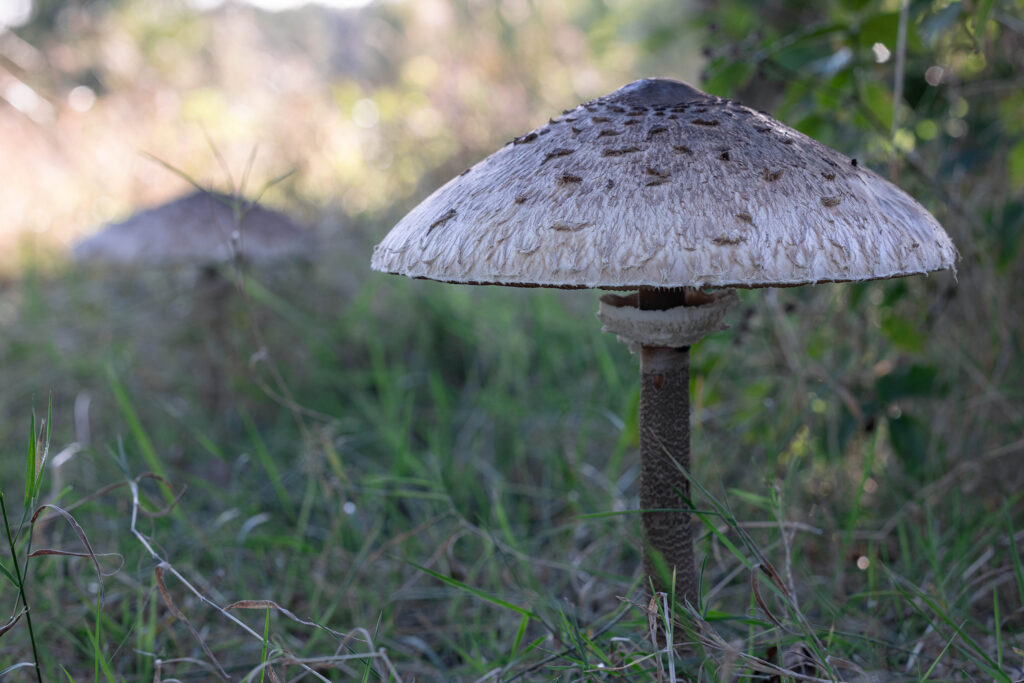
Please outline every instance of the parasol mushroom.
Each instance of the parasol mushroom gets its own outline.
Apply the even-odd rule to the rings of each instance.
[[[670,589],[674,573],[676,594],[696,606],[698,593],[689,507],[689,363],[689,347],[709,332],[724,329],[723,316],[737,299],[733,289],[887,278],[952,268],[957,250],[938,222],[910,196],[850,158],[757,111],[672,79],[643,79],[568,111],[508,144],[432,194],[403,218],[374,250],[371,266],[378,271],[455,283],[638,290],[630,296],[604,295],[598,315],[604,327],[641,353],[641,493],[645,572],[655,590]]]
[[[197,191],[156,207],[135,214],[122,222],[114,224],[74,245],[71,253],[76,262],[131,267],[164,267],[187,266],[214,267],[237,260],[254,265],[269,265],[291,260],[310,260],[315,250],[312,232],[297,226],[286,216],[244,199],[207,191]]]
[[[124,221],[109,226],[98,233],[76,243],[72,248],[72,259],[82,265],[135,270],[141,268],[197,268],[199,276],[194,293],[194,308],[199,328],[208,331],[208,367],[205,372],[207,405],[215,410],[221,408],[223,377],[219,356],[227,347],[227,304],[233,286],[221,271],[226,264],[266,267],[291,262],[311,262],[317,249],[314,232],[297,225],[285,215],[240,197],[205,191],[196,191],[159,206],[136,213]]]

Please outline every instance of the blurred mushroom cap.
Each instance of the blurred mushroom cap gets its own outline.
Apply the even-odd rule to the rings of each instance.
[[[292,260],[310,260],[315,252],[315,239],[313,231],[298,226],[284,215],[244,199],[216,193],[199,191],[138,213],[122,222],[110,225],[100,232],[75,244],[71,251],[76,262],[149,267],[195,265],[213,265],[234,260],[236,254],[241,261],[257,265],[266,265]],[[237,218],[234,206],[240,210]]]
[[[451,282],[580,288],[632,289],[640,287],[753,287],[886,278],[951,268],[957,255],[954,245],[934,217],[908,194],[851,159],[760,112],[670,79],[644,79],[563,113],[538,129],[519,137],[437,190],[405,216],[373,251],[374,270]]]

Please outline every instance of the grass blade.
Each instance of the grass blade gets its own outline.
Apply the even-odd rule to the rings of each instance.
[[[172,504],[176,502],[174,493],[164,482],[168,477],[152,443],[139,418],[126,391],[112,368],[108,368],[108,380],[117,404],[125,419],[148,468],[159,477],[158,485],[167,503]]]
[[[945,624],[953,629],[970,651],[972,651],[982,660],[989,670],[988,674],[997,680],[1009,683],[1010,679],[1000,671],[998,666],[981,645],[962,629],[963,624],[958,624],[944,611],[939,606],[932,597],[905,579],[896,575],[890,571],[888,575],[907,600],[917,611],[927,617],[926,611],[919,602],[924,605]]]
[[[1021,556],[1016,540],[1014,526],[1009,511],[1009,506],[1005,510],[1008,532],[1008,536],[1011,550],[1010,554],[1016,579],[1018,589],[1018,593],[1023,605],[1024,603],[1024,567],[1022,567]]]
[[[0,511],[3,517],[4,527],[15,571],[16,584],[18,588],[20,597],[25,610],[26,621],[33,652],[37,682],[42,683],[43,679],[41,672],[35,636],[31,618],[31,614],[24,588],[23,575],[18,561],[13,537],[11,533],[4,497],[0,490]]]
[[[29,444],[26,459],[26,471],[24,501],[26,510],[30,507],[31,503],[32,493],[35,487],[36,457],[35,411],[33,410],[31,416],[30,423]]]
[[[929,668],[921,679],[922,683],[930,678],[932,672],[949,649],[955,640],[960,630],[956,630],[947,641],[945,645]],[[962,627],[966,622],[963,622],[959,625]]]
[[[458,580],[415,563],[410,563],[412,566],[450,586],[466,592],[480,599],[515,612],[525,617],[538,619],[540,622],[540,617],[533,612],[490,594],[484,591],[468,585]]]
[[[44,427],[44,432],[41,436],[42,453],[38,458],[34,472],[34,484],[32,488],[30,500],[34,501],[38,498],[42,483],[42,473],[48,457],[51,438],[51,432],[53,408],[53,398],[51,393],[49,398],[47,414]]]
[[[262,665],[260,672],[260,683],[263,683],[266,672],[266,668],[269,646],[269,635],[271,610],[268,606],[265,611],[265,620],[263,636],[263,642],[261,648],[261,658],[260,660]]]

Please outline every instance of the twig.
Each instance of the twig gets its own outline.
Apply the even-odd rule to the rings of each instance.
[[[207,597],[191,583],[156,551],[147,537],[138,530],[137,523],[140,508],[139,481],[143,477],[138,477],[127,482],[132,494],[132,505],[130,531],[158,564],[156,570],[160,591],[168,607],[196,636],[201,646],[214,663],[215,668],[226,678],[227,676],[216,662],[208,647],[174,603],[163,581],[163,576],[165,572],[177,578],[194,596],[232,622],[257,641],[263,642],[263,635],[258,633],[228,611]],[[380,649],[362,655],[363,658],[377,659],[384,662],[393,680],[400,683],[401,680],[389,659],[384,654],[384,650]],[[293,658],[288,660],[303,669],[309,674],[319,676],[311,667],[289,653],[284,653]],[[373,649],[372,640],[364,629],[356,629],[366,635],[366,641]],[[341,635],[330,629],[316,625],[332,634]],[[299,620],[303,623],[314,623],[305,621]],[[288,611],[287,615],[294,616]]]

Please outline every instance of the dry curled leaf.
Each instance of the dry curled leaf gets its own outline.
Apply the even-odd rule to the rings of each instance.
[[[11,617],[7,622],[0,627],[0,636],[2,636],[14,626],[20,619],[22,615],[26,613],[27,610],[23,608],[23,609],[16,614]]]

